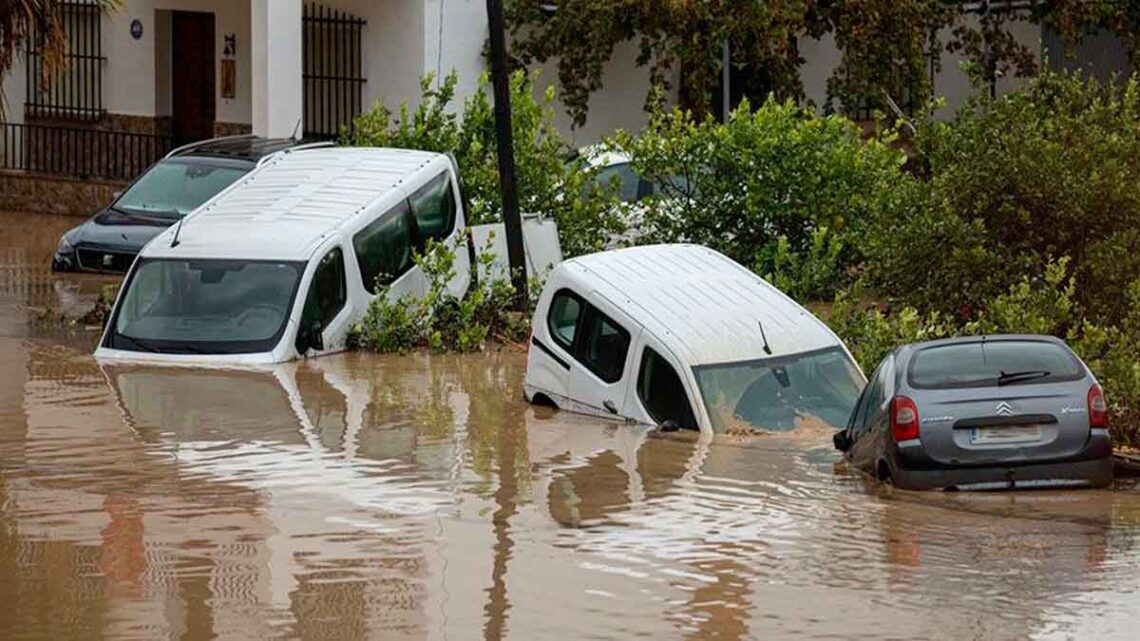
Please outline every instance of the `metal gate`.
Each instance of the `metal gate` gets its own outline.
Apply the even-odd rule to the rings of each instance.
[[[303,15],[303,109],[305,138],[314,139],[335,139],[351,126],[353,118],[362,112],[364,79],[362,75],[362,35],[366,21],[354,15],[317,4],[306,4]]]

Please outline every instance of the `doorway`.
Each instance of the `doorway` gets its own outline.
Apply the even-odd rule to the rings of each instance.
[[[174,11],[171,16],[171,96],[172,135],[175,146],[213,137],[216,111],[215,46],[215,17],[213,13]]]

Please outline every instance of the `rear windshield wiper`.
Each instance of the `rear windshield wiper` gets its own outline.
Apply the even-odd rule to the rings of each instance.
[[[1008,373],[1000,370],[996,385],[1000,386],[1012,383],[1027,381],[1050,376],[1052,372],[1041,370],[1028,370]]]

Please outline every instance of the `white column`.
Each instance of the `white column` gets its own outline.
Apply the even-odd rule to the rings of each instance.
[[[0,78],[3,84],[4,106],[4,121],[11,123],[24,123],[24,104],[27,99],[26,72],[23,51],[16,53],[13,57],[13,64],[8,74]]]
[[[303,115],[302,57],[302,0],[251,0],[252,112],[253,134],[268,137],[287,137],[296,132],[299,137],[304,133],[299,125]]]

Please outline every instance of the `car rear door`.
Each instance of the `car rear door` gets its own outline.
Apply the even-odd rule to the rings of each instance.
[[[962,386],[939,386],[915,379],[916,369],[912,363],[907,380],[908,394],[916,403],[920,419],[920,440],[927,455],[944,464],[969,465],[1010,464],[1067,458],[1081,451],[1090,435],[1087,393],[1093,382],[1082,364],[1065,347],[1052,343],[1007,341],[1000,349],[1023,351],[1017,359],[1024,360],[1035,350],[1055,351],[1071,359],[1071,369],[1062,361],[1037,359],[1038,365],[1020,366],[1025,373],[1051,371],[1051,376],[1011,377],[1006,384],[999,384],[996,376],[988,382]],[[1002,364],[996,341],[986,343],[990,368],[1011,373],[1013,368]]]

